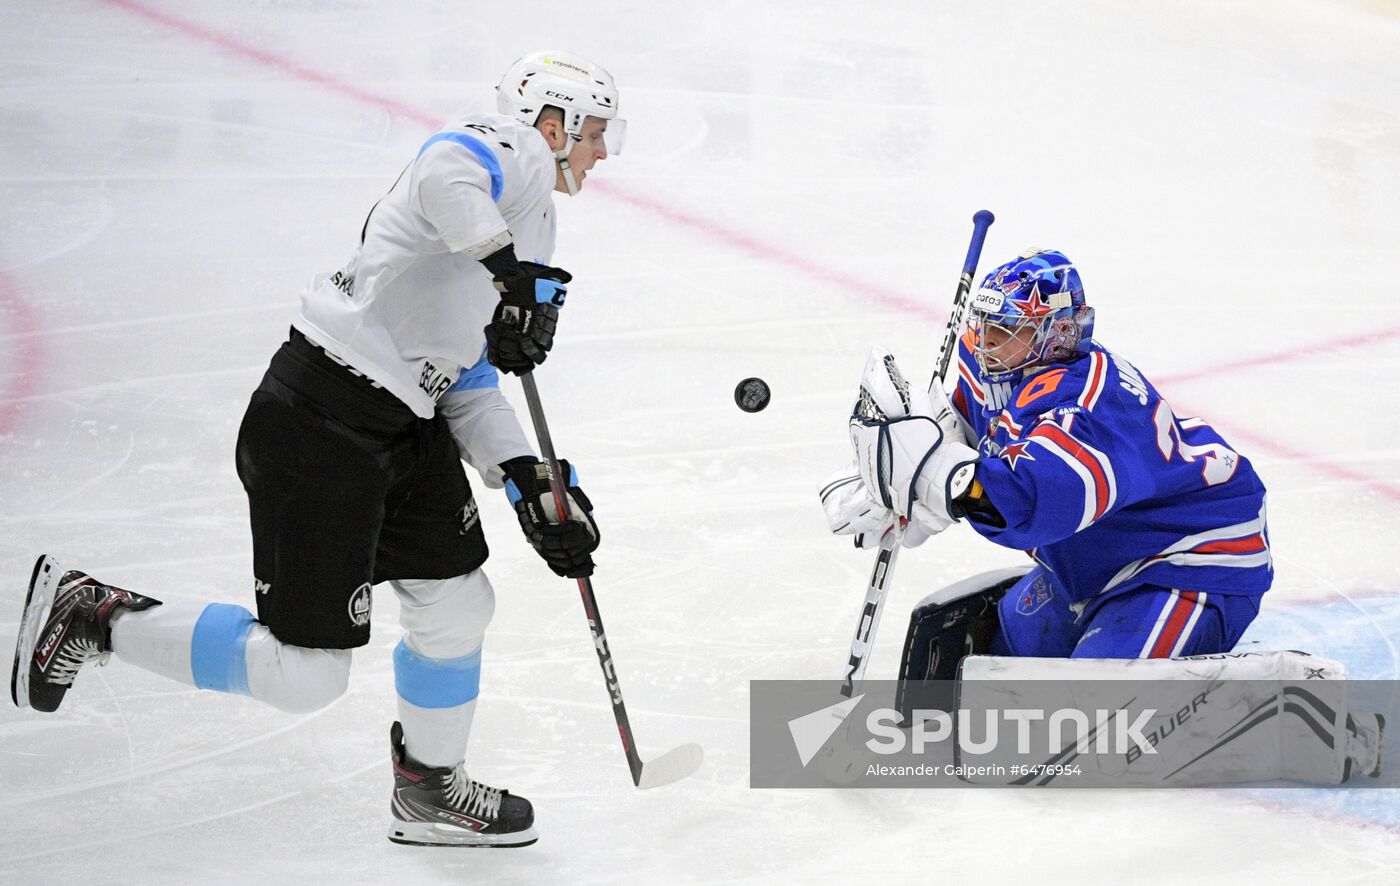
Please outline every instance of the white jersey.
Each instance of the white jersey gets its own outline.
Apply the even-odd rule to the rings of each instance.
[[[429,138],[367,220],[362,243],[342,270],[317,277],[303,296],[301,314],[293,324],[313,341],[390,391],[423,418],[433,417],[440,399],[469,367],[495,375],[484,362],[486,328],[500,299],[489,272],[478,261],[512,241],[520,259],[549,263],[555,246],[555,213],[552,199],[556,164],[542,133],[509,117],[482,113],[464,117]]]

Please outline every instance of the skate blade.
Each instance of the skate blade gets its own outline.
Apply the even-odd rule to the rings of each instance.
[[[640,789],[649,789],[673,783],[689,776],[698,770],[703,761],[703,749],[697,744],[690,743],[680,746],[671,750],[654,760],[644,762],[636,786]]]
[[[29,697],[29,665],[32,660],[39,630],[48,618],[57,584],[64,572],[61,566],[49,556],[43,554],[36,562],[31,578],[23,610],[15,652],[11,683],[12,701],[21,709],[31,707]]]
[[[482,834],[461,828],[429,822],[406,822],[395,820],[391,825],[387,836],[390,841],[402,845],[459,847],[464,848],[513,848],[531,845],[538,840],[538,835],[533,826],[521,831],[497,834]]]

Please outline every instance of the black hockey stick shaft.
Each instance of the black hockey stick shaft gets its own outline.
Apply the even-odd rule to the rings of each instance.
[[[856,682],[863,678],[882,612],[887,588],[902,544],[906,523],[902,518],[882,536],[876,560],[873,566],[862,607],[861,617],[853,637],[841,694],[849,698],[853,696]],[[960,327],[978,262],[988,229],[995,219],[991,211],[981,210],[974,214],[971,240],[956,290],[935,372],[929,383],[929,389],[943,382],[955,351]]]
[[[605,632],[590,578],[581,576],[577,581],[595,649],[602,669],[621,741],[635,785],[641,786],[643,763],[636,749],[627,712],[606,639]],[[562,476],[532,372],[520,376],[532,421],[544,460],[548,466],[550,485],[561,522],[568,520],[571,516],[566,489],[566,479]]]

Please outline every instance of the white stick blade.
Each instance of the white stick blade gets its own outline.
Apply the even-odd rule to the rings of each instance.
[[[637,787],[644,790],[673,783],[689,776],[698,770],[703,761],[703,749],[697,744],[690,743],[680,746],[653,760],[644,762]]]

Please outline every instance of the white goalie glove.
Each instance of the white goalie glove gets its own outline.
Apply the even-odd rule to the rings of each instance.
[[[908,385],[890,353],[879,347],[873,349],[864,370],[859,397],[849,425],[857,472],[871,500],[934,535],[955,521],[949,504],[971,485],[978,453],[964,442],[967,427],[938,384],[931,393]]]
[[[897,519],[892,510],[874,499],[853,462],[831,474],[823,481],[819,493],[831,533],[839,535],[853,535],[856,548],[876,548],[884,534],[894,528]],[[917,523],[909,523],[902,541],[904,547],[915,547],[923,543],[930,535]]]

